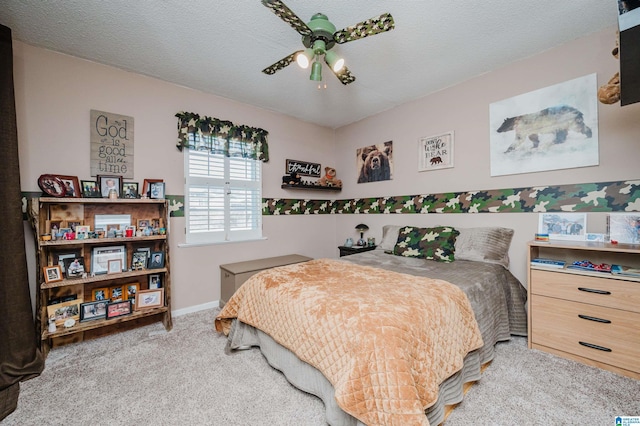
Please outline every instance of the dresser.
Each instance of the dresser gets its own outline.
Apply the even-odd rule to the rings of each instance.
[[[246,261],[239,262],[220,265],[221,279],[221,290],[220,307],[224,306],[239,287],[251,276],[263,270],[312,260],[312,258],[296,254],[287,255]]]
[[[575,261],[588,260],[595,264],[617,264],[640,268],[640,247],[631,245],[572,241],[530,242],[528,254],[529,316],[529,348],[534,348],[640,380],[640,277],[618,275],[607,272],[588,271],[565,268],[556,269],[540,265],[531,265],[531,259],[540,258],[565,261],[568,266]]]

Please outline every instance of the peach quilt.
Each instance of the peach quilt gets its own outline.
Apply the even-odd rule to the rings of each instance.
[[[336,401],[341,408],[367,425],[428,425],[424,410],[436,401],[439,384],[461,369],[466,354],[482,346],[482,338],[468,299],[459,288],[445,281],[409,275],[337,260],[319,259],[263,271],[253,276],[233,295],[215,320],[215,329],[228,335],[233,318],[262,330],[301,359],[321,371],[334,387]]]

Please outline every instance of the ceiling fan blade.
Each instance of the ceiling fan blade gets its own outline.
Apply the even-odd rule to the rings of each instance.
[[[341,30],[335,32],[333,36],[336,43],[341,44],[367,37],[368,36],[392,30],[395,26],[393,18],[390,13],[386,13],[377,17],[369,19],[352,26],[347,27]]]
[[[292,63],[295,59],[296,55],[301,52],[304,52],[301,50],[295,52],[280,60],[266,68],[262,70],[262,72],[269,75],[273,75],[276,72],[286,67]]]
[[[344,66],[341,70],[337,72],[333,71],[332,67],[329,64],[325,58],[325,62],[340,81],[343,85],[346,85],[351,83],[355,81],[356,80],[355,76],[352,75],[346,66]]]
[[[292,27],[299,33],[303,36],[311,35],[312,31],[307,25],[304,21],[303,21],[280,0],[262,0],[262,4],[267,7],[271,9],[275,14]]]

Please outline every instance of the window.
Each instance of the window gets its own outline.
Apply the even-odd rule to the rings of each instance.
[[[229,156],[225,155],[223,150],[207,149],[185,149],[185,197],[186,243],[205,243],[256,239],[262,237],[262,226],[261,161],[246,156],[246,143],[230,140],[227,147]],[[214,137],[213,146],[225,146],[227,141]],[[190,134],[189,139],[202,137],[197,134]],[[199,146],[199,141],[193,140],[191,146]]]

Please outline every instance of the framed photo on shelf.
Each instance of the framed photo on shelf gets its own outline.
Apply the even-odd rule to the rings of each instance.
[[[154,182],[150,184],[150,189],[149,198],[154,199],[164,199],[165,197],[165,183],[163,182]]]
[[[112,302],[117,302],[125,300],[124,295],[124,287],[122,286],[115,286],[109,288],[110,300]]]
[[[97,180],[101,195],[104,198],[108,198],[111,190],[115,190],[118,199],[120,197],[122,186],[122,177],[114,175],[98,175]]]
[[[165,263],[164,252],[160,251],[153,251],[155,252],[151,252],[151,254],[150,258],[148,262],[148,269],[159,269],[164,268]]]
[[[136,297],[136,303],[135,310],[148,309],[160,307],[164,306],[164,291],[163,287],[158,289],[139,290]]]
[[[46,283],[50,283],[60,281],[63,279],[63,276],[61,268],[59,265],[55,265],[51,266],[43,266],[44,278]]]
[[[549,239],[562,240],[571,240],[580,241],[585,240],[587,225],[587,213],[539,213],[538,233],[549,235]]]
[[[90,226],[84,225],[77,225],[75,231],[76,235],[76,239],[88,239],[90,230]]]
[[[102,198],[97,182],[96,181],[86,180],[81,180],[82,197],[87,198]]]
[[[109,303],[107,306],[107,318],[114,318],[130,314],[132,313],[132,306],[130,300],[124,300],[126,301],[121,301],[113,303]]]
[[[49,319],[53,319],[57,325],[62,325],[66,320],[71,319],[78,321],[80,312],[80,305],[84,302],[80,299],[75,299],[77,300],[73,300],[47,306],[47,314]]]
[[[61,271],[64,275],[65,271],[64,260],[82,257],[80,250],[74,250],[72,251],[66,251],[56,252],[52,253],[52,264],[61,266]]]
[[[146,251],[135,251],[132,255],[132,261],[131,266],[132,270],[139,270],[146,269],[147,265],[148,255]]]
[[[148,284],[148,288],[151,289],[157,289],[162,288],[162,281],[161,274],[151,274],[153,275],[149,275]]]
[[[65,277],[69,279],[76,278],[81,278],[85,274],[84,259],[79,256],[77,257],[71,257],[63,259],[65,273]]]
[[[96,288],[91,291],[92,297],[92,301],[104,301],[109,300],[110,297],[109,288]]]
[[[635,244],[640,244],[640,212],[633,213],[609,213],[607,216],[607,232],[610,241],[617,241],[618,243]]]
[[[160,183],[164,181],[161,179],[144,179],[143,183],[143,187],[141,195],[148,197],[150,197],[151,185],[153,183]]]
[[[47,174],[42,174],[38,179],[38,185],[41,190],[48,196],[53,197],[64,197],[66,193],[65,185],[60,178],[55,175]]]
[[[112,259],[108,260],[108,267],[107,274],[121,273],[123,271],[122,260],[123,259]]]
[[[81,189],[78,178],[77,176],[73,176],[55,175],[60,179],[64,185],[65,189],[64,197],[81,197]]]
[[[60,229],[65,227],[65,221],[63,220],[46,220],[45,225],[46,229],[46,233],[55,234],[57,234],[60,230]]]
[[[133,306],[135,306],[135,297],[139,290],[139,283],[129,283],[125,285],[125,296],[127,300],[131,300]]]
[[[96,275],[109,273],[109,260],[121,260],[121,272],[126,264],[126,248],[123,244],[119,246],[115,246],[93,247],[91,258],[91,272]]]
[[[123,182],[122,186],[122,190],[123,198],[128,199],[135,199],[139,197],[139,183],[137,182]]]
[[[102,319],[106,318],[107,309],[108,301],[93,301],[80,304],[80,322]]]

